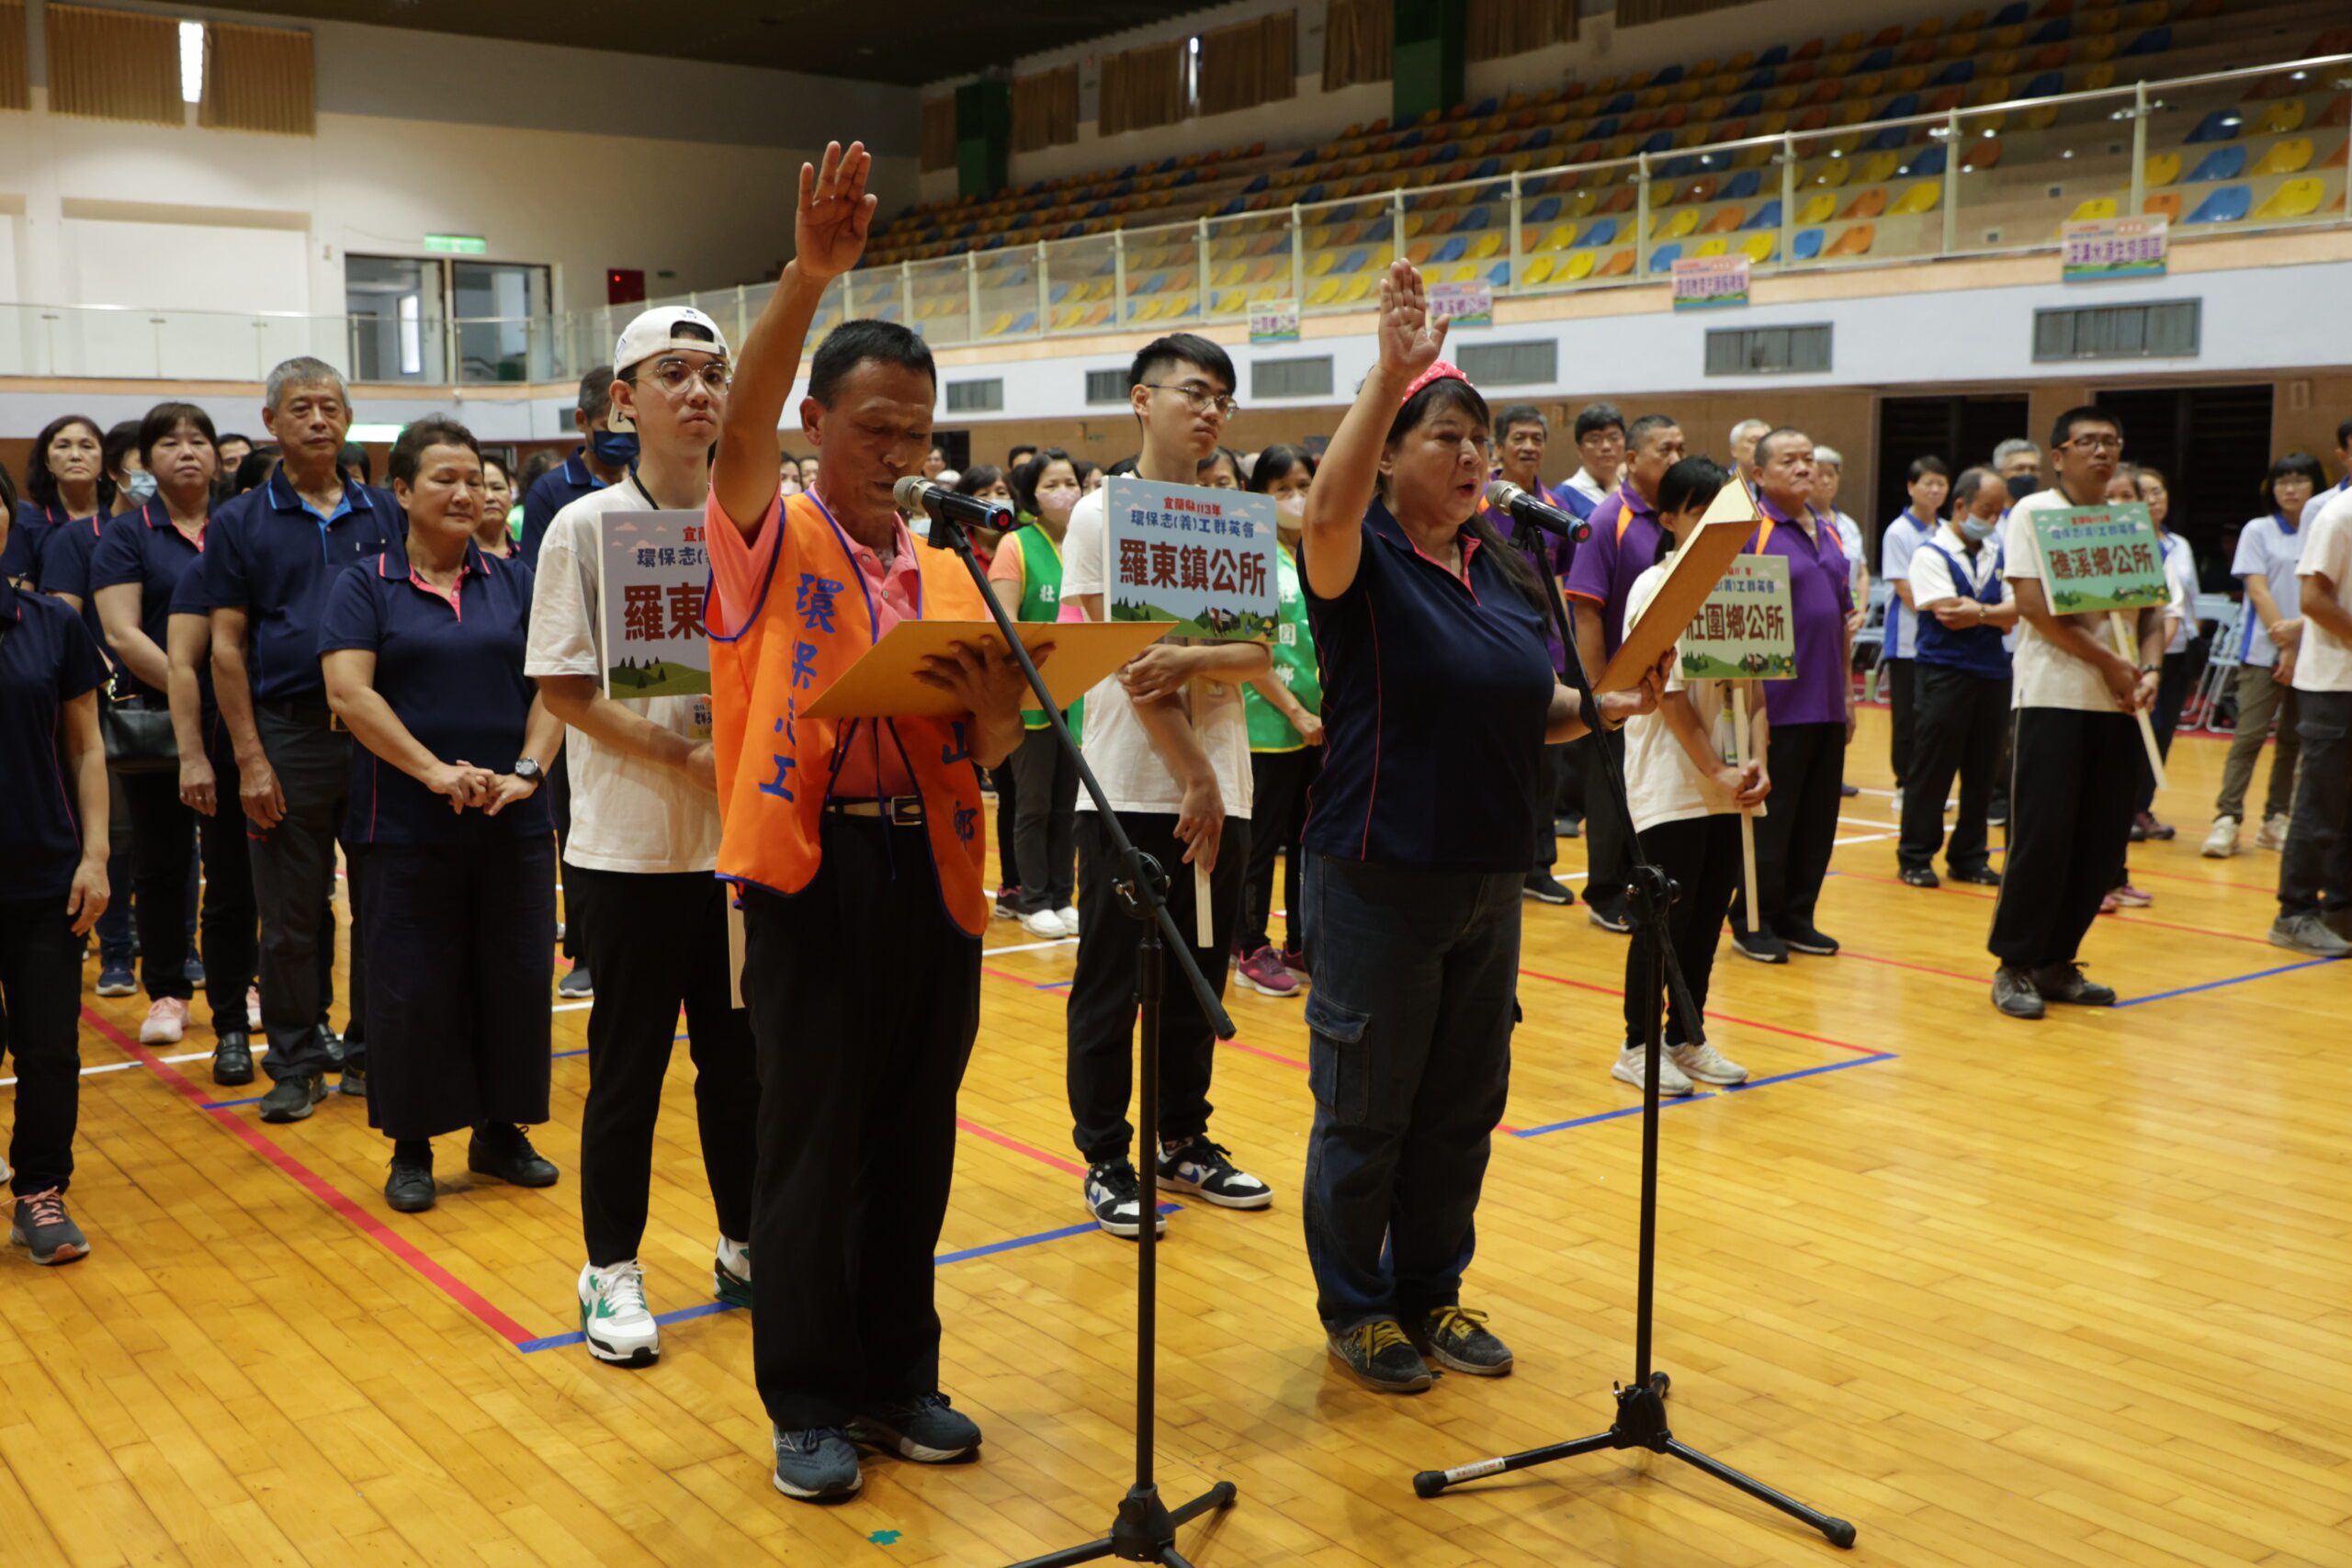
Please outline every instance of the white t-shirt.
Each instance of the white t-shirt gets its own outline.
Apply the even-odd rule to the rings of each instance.
[[[1637,831],[1671,822],[1737,811],[1734,795],[1697,767],[1664,717],[1654,712],[1629,719],[1623,732],[1625,778],[1629,807]],[[1713,738],[1719,756],[1729,761],[1734,756],[1728,682],[1706,679],[1685,686],[1678,651],[1665,690],[1668,694],[1687,691],[1702,728]],[[1629,590],[1624,626],[1629,634],[1668,576],[1663,564],[1645,570]]]
[[[1893,585],[1908,581],[1912,558],[1925,535],[1907,508],[1882,530],[1882,575],[1891,589],[1887,612],[1890,628],[1883,654],[1886,658],[1906,660],[1915,657],[1917,625],[1917,613],[1905,608]]]
[[[2096,713],[2121,713],[2098,668],[2056,647],[2022,615],[2014,660],[2013,708],[2051,708]],[[2068,509],[2072,504],[2063,491],[2053,488],[2040,491],[2017,503],[2008,513],[2003,542],[2003,570],[2006,582],[2042,580],[2042,563],[2031,520],[2038,513]],[[2075,615],[2075,622],[2104,644],[2110,639],[2104,615],[2087,613]]]
[[[2291,619],[2299,614],[2300,590],[2297,568],[2304,539],[2300,528],[2289,531],[2275,514],[2267,513],[2247,522],[2240,533],[2231,573],[2242,580],[2257,574],[2263,576],[2279,617]],[[2266,668],[2276,667],[2278,651],[2248,594],[2241,634],[2241,657],[2244,663]]]
[[[1114,674],[1087,694],[1081,749],[1114,810],[1124,813],[1174,815],[1182,809],[1183,790],[1153,749],[1127,692]],[[1216,778],[1227,816],[1245,819],[1250,816],[1253,792],[1245,708],[1239,685],[1193,683],[1188,696],[1198,739]],[[1105,494],[1100,491],[1082,497],[1071,512],[1063,545],[1064,572],[1061,592],[1066,606],[1086,594],[1108,596],[1110,546],[1105,521]],[[1077,808],[1093,810],[1091,797],[1081,791]]]
[[[1864,579],[1866,572],[1863,542],[1858,522],[1841,511],[1834,511],[1831,517],[1840,539],[1840,544],[1849,566],[1849,585],[1856,605],[1861,605],[1865,597]]]
[[[2167,656],[2181,653],[2200,628],[2195,603],[2200,585],[2192,548],[2179,534],[2168,531],[2162,536],[2164,565],[2172,593],[2171,607],[2178,621],[2165,649]]]
[[[713,872],[721,832],[717,795],[670,767],[616,750],[574,728],[569,728],[564,749],[571,792],[571,826],[563,855],[567,863],[593,870],[636,874]],[[542,541],[526,657],[526,676],[603,676],[597,560],[605,513],[655,510],[635,482],[624,480],[573,501],[558,513]],[[700,742],[712,735],[708,696],[624,699],[627,706],[683,738]]]
[[[2335,604],[2352,610],[2352,491],[2333,491],[2328,504],[2300,531],[2305,539],[2298,571],[2305,578],[2324,573],[2334,585]],[[2306,618],[2293,673],[2293,689],[2314,692],[2352,692],[2352,648]],[[2305,585],[2305,593],[2317,593],[2316,585]]]

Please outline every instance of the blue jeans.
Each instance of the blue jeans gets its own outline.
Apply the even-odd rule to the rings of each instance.
[[[1316,933],[1312,989],[1306,1008],[1315,1111],[1306,1162],[1303,1213],[1307,1251],[1317,1284],[1317,1315],[1336,1334],[1386,1317],[1407,1319],[1454,1303],[1475,1247],[1474,1215],[1508,1088],[1524,868],[1500,873],[1416,872],[1313,855],[1307,867],[1304,895],[1307,927]]]

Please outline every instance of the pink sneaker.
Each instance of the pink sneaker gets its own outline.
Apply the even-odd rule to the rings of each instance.
[[[166,997],[154,1001],[141,1027],[140,1042],[147,1045],[177,1043],[183,1040],[189,1010],[189,1002],[182,998]]]
[[[2114,896],[2120,906],[2133,908],[2150,908],[2154,901],[2153,895],[2128,884],[2114,890]]]
[[[1278,955],[1284,971],[1302,983],[1308,982],[1311,977],[1306,957],[1302,949],[1295,946],[1286,946]]]
[[[1237,978],[1242,987],[1264,996],[1279,998],[1295,998],[1301,991],[1300,983],[1288,973],[1271,946],[1262,946],[1241,962],[1237,972]]]

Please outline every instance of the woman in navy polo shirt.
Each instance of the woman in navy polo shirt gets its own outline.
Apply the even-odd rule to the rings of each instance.
[[[386,1200],[399,1213],[429,1209],[435,1199],[430,1138],[470,1126],[469,1169],[522,1186],[552,1185],[558,1171],[533,1149],[522,1125],[548,1120],[555,907],[552,818],[539,786],[563,736],[523,672],[533,573],[524,560],[486,557],[473,541],[484,496],[479,445],[462,424],[436,415],[408,426],[391,451],[393,494],[409,515],[405,544],[336,577],[328,594],[320,641],[329,703],[361,745],[354,750],[349,838],[364,858],[368,886],[360,935],[368,949],[369,1122],[395,1140]]]
[[[107,904],[108,815],[107,770],[98,730],[96,694],[107,671],[78,616],[64,604],[0,579],[0,775],[12,784],[7,810],[0,811],[0,1032],[16,1060],[15,1125],[9,1149],[15,1205],[10,1239],[42,1265],[70,1261],[87,1253],[89,1246],[64,1209],[78,1110],[81,942]],[[0,551],[4,551],[14,519],[0,518]]]
[[[1419,274],[1399,260],[1382,282],[1378,362],[1334,436],[1306,500],[1304,574],[1324,684],[1325,761],[1310,794],[1305,909],[1313,932],[1310,1084],[1317,1104],[1307,1159],[1303,1220],[1331,1356],[1374,1391],[1413,1393],[1430,1386],[1429,1357],[1455,1371],[1491,1377],[1511,1370],[1511,1352],[1459,1303],[1479,1190],[1507,1092],[1521,907],[1544,747],[1587,732],[1574,695],[1558,683],[1547,655],[1540,588],[1525,558],[1503,543],[1479,512],[1493,455],[1487,405],[1461,373],[1439,359],[1445,329],[1430,325]],[[1603,703],[1609,724],[1656,706],[1657,679]]]

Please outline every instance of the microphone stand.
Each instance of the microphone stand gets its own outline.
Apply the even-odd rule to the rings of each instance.
[[[1074,766],[1120,865],[1114,886],[1124,913],[1145,925],[1137,954],[1136,996],[1138,1006],[1138,1144],[1156,1166],[1159,1137],[1157,1089],[1164,958],[1171,952],[1180,973],[1194,993],[1218,1038],[1230,1040],[1237,1030],[1167,910],[1168,874],[1154,858],[1138,852],[1125,832],[974,552],[965,525],[942,507],[932,518],[930,542],[951,548],[965,563],[1011,653],[1020,666],[1058,745]],[[1238,1494],[1233,1483],[1219,1480],[1204,1494],[1171,1510],[1160,1498],[1155,1477],[1157,1237],[1159,1213],[1155,1182],[1139,1206],[1136,1294],[1136,1479],[1117,1508],[1108,1535],[1087,1543],[1027,1560],[1014,1568],[1054,1568],[1107,1559],[1192,1568],[1174,1545],[1178,1528],[1204,1513],[1231,1506]]]
[[[1668,1374],[1652,1368],[1659,1111],[1658,1075],[1664,1045],[1664,994],[1669,987],[1680,1017],[1698,1021],[1670,937],[1668,910],[1678,891],[1660,868],[1646,861],[1634,829],[1624,781],[1623,736],[1602,728],[1592,739],[1601,749],[1610,807],[1621,816],[1633,861],[1627,911],[1656,955],[1641,1002],[1645,1065],[1643,1107],[1634,1375],[1631,1385],[1614,1385],[1617,1416],[1607,1430],[1587,1437],[1413,1476],[1415,1494],[1428,1499],[1460,1483],[1607,1450],[1645,1449],[1672,1456],[1819,1530],[1835,1547],[1850,1548],[1858,1534],[1853,1524],[1821,1512],[1678,1440],[1669,1430],[1665,1404],[1670,1385]],[[1588,713],[1598,716],[1598,706],[1577,649],[1573,619],[1552,571],[1539,565],[1551,618],[1568,651],[1562,671]],[[1524,520],[1515,521],[1513,546],[1528,550],[1533,531]],[[1566,541],[1572,560],[1576,539]]]

